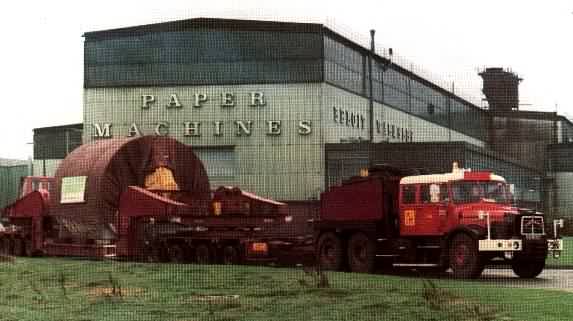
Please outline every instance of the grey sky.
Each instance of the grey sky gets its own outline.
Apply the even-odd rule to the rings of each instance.
[[[543,111],[573,112],[573,102],[571,74],[573,70],[573,43],[571,39],[573,28],[573,2],[560,0],[544,1],[485,0],[477,1],[414,1],[410,0],[390,1],[307,1],[294,0],[273,2],[249,0],[237,1],[177,1],[173,0],[151,1],[119,1],[99,0],[78,2],[56,1],[20,1],[4,4],[0,16],[0,28],[2,43],[0,54],[2,77],[0,77],[2,120],[0,128],[0,157],[24,159],[31,155],[32,128],[82,122],[83,40],[81,36],[84,32],[198,17],[219,17],[314,22],[323,22],[352,39],[368,45],[369,29],[376,29],[377,50],[382,53],[384,48],[392,47],[402,64],[435,80],[448,89],[454,81],[456,92],[479,103],[481,96],[481,80],[477,74],[477,69],[489,66],[498,66],[510,68],[524,79],[520,87],[522,108]]]

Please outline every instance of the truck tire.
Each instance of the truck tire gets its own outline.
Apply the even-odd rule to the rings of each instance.
[[[169,244],[167,250],[167,254],[169,262],[173,263],[177,263],[179,264],[184,263],[187,261],[188,255],[187,256],[188,251],[187,247],[183,244]]]
[[[212,252],[210,247],[206,244],[199,244],[195,249],[195,262],[198,264],[210,264],[212,261]]]
[[[450,243],[449,252],[449,258],[450,266],[453,272],[453,276],[456,278],[468,278],[472,279],[480,276],[484,269],[484,265],[479,254],[476,240],[467,234],[461,233],[454,236]]]
[[[347,253],[348,255],[348,264],[351,272],[368,273],[374,272],[375,264],[375,244],[368,236],[363,233],[355,233],[350,239],[348,243]]]
[[[538,276],[543,270],[545,266],[545,260],[513,260],[512,265],[512,269],[515,274],[521,278],[534,278]]]
[[[319,238],[316,249],[316,256],[318,267],[323,270],[331,270],[338,271],[342,269],[343,265],[344,257],[342,241],[337,235],[331,232],[329,232],[324,234]]]
[[[227,245],[223,247],[222,252],[221,263],[226,265],[230,265],[239,264],[241,260],[239,251],[236,246],[232,245]]]

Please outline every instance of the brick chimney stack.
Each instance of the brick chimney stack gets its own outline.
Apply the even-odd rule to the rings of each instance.
[[[490,111],[497,112],[504,112],[517,111],[519,108],[519,100],[518,87],[521,80],[517,74],[499,67],[490,67],[479,73],[483,80],[483,88],[482,90],[487,99]]]

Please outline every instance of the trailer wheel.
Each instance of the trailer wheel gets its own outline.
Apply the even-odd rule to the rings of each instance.
[[[24,255],[28,257],[30,257],[34,256],[34,253],[33,244],[31,240],[25,240],[24,243]]]
[[[534,278],[538,276],[543,270],[545,266],[545,260],[514,260],[512,263],[512,269],[516,275],[522,278]]]
[[[161,246],[157,244],[147,244],[143,249],[143,253],[142,258],[145,262],[150,263],[156,263],[161,261]]]
[[[348,243],[348,261],[349,267],[352,272],[366,273],[370,273],[374,272],[375,264],[375,245],[368,236],[362,233],[358,233],[353,235],[350,239]]]
[[[187,260],[187,255],[188,251],[187,247],[183,244],[170,244],[167,249],[167,253],[169,262],[176,263],[185,263]]]
[[[18,238],[17,238],[13,240],[13,255],[16,256],[23,256],[24,252],[24,242],[22,239]]]
[[[468,235],[464,233],[460,233],[454,237],[450,244],[449,257],[450,266],[453,271],[453,276],[456,278],[476,278],[480,276],[484,269],[484,265],[479,255],[476,241]]]
[[[11,255],[10,254],[10,241],[6,238],[0,238],[0,255],[5,256]]]
[[[226,265],[230,265],[239,264],[241,260],[240,259],[240,255],[239,251],[236,246],[230,245],[226,245],[222,250],[222,263]]]
[[[343,247],[341,239],[335,234],[331,232],[329,232],[322,235],[319,240],[317,244],[316,253],[317,263],[319,264],[319,268],[325,270],[341,270],[343,265],[343,257],[344,259]]]
[[[205,244],[199,244],[195,249],[195,260],[197,264],[210,264],[212,260],[212,254],[209,245]]]

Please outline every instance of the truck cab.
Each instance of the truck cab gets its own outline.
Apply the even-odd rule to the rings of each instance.
[[[555,228],[553,239],[547,236],[543,214],[532,210],[518,208],[513,205],[514,201],[509,184],[503,178],[488,171],[472,171],[468,169],[461,169],[454,163],[452,172],[443,174],[421,175],[403,177],[400,181],[400,236],[405,238],[438,237],[446,250],[442,250],[442,264],[451,267],[456,275],[463,277],[478,277],[487,264],[510,264],[517,275],[521,277],[535,277],[544,269],[546,256],[550,250],[557,257],[562,249],[562,243]]]
[[[485,227],[485,223],[480,215],[488,214],[491,223],[504,220],[505,215],[510,213],[517,214],[517,209],[512,206],[513,199],[509,186],[503,178],[488,172],[473,172],[466,170],[454,169],[453,173],[410,176],[402,178],[400,182],[400,235],[404,236],[423,235],[445,235],[457,227],[475,225]]]

